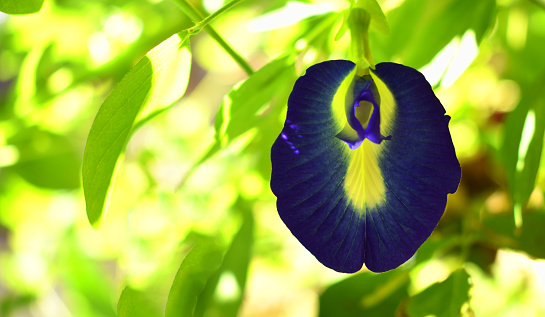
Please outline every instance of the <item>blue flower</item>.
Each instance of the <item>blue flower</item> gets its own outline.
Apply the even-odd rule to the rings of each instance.
[[[335,60],[313,65],[297,81],[290,96],[285,124],[271,151],[272,168],[271,189],[277,197],[277,207],[280,217],[298,240],[324,265],[337,271],[351,273],[360,270],[364,263],[370,271],[382,272],[394,269],[409,259],[429,236],[437,225],[445,209],[448,194],[456,191],[462,175],[448,127],[449,117],[422,74],[412,68],[393,63],[381,63],[366,71],[357,68],[353,61]]]

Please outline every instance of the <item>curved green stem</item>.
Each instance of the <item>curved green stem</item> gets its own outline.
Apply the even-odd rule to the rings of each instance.
[[[246,73],[249,77],[254,71],[244,58],[239,54],[208,24],[217,17],[230,9],[243,0],[232,0],[221,8],[209,16],[205,18],[203,16],[193,5],[186,0],[176,0],[175,2],[180,8],[195,24],[195,26],[189,29],[189,33],[194,34],[198,33],[203,29],[207,32]]]

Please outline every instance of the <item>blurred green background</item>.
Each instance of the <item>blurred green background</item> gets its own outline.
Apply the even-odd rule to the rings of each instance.
[[[545,220],[542,152],[545,123],[545,3],[541,0],[378,0],[390,24],[389,37],[371,28],[371,49],[376,62],[393,61],[421,70],[429,80],[451,119],[450,128],[463,174],[459,191],[449,197],[448,207],[438,227],[412,260],[396,270],[378,275],[363,271],[354,275],[340,274],[324,267],[297,242],[278,217],[270,187],[270,147],[282,128],[287,98],[297,77],[310,65],[329,59],[347,59],[350,36],[334,41],[350,1],[244,1],[220,16],[210,24],[256,72],[243,84],[249,75],[204,31],[189,39],[192,58],[188,88],[182,99],[134,131],[123,155],[105,212],[97,228],[92,228],[87,218],[81,178],[84,147],[93,121],[106,96],[145,53],[175,33],[194,25],[175,0],[46,0],[38,13],[23,15],[0,14],[0,316],[159,316],[175,302],[193,301],[196,316],[458,316],[460,311],[465,316],[545,316]],[[192,4],[204,17],[222,7],[223,0],[193,0]],[[219,109],[228,125],[227,134],[218,139],[216,113]],[[226,106],[239,107],[242,114],[225,117]]]

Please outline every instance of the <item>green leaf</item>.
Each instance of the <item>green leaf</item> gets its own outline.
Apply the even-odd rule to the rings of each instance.
[[[0,11],[9,14],[29,14],[39,12],[43,4],[44,0],[2,0],[0,3]]]
[[[182,263],[176,275],[170,290],[167,302],[165,316],[168,317],[174,317],[185,316],[190,317],[194,316],[198,298],[203,291],[208,281],[219,268],[222,262],[225,251],[224,247],[211,238],[203,238],[197,241]]]
[[[513,221],[511,214],[504,214],[487,217],[482,221],[486,229],[482,231],[487,241],[499,248],[507,248],[524,252],[533,257],[545,259],[545,234],[545,210],[523,213],[523,226],[517,229]]]
[[[4,295],[0,301],[0,316],[15,316],[16,312],[20,309],[24,309],[32,304],[36,301],[36,294],[10,294],[8,295]]]
[[[69,310],[74,316],[95,316],[114,317],[116,316],[113,293],[115,288],[109,275],[95,258],[89,258],[82,250],[75,230],[70,230],[62,238],[63,244],[59,246],[59,252],[56,256],[55,264],[52,264],[51,269],[56,273],[65,293],[64,295],[71,300],[66,302]]]
[[[222,104],[217,112],[215,120],[215,141],[209,148],[190,168],[184,177],[179,187],[183,187],[196,169],[222,149],[226,147],[236,138],[253,128],[260,128],[269,121],[271,117],[277,114],[279,100],[284,101],[284,92],[292,90],[295,80],[294,61],[292,55],[288,55],[277,58],[263,67],[233,89],[225,96]],[[280,128],[276,134],[280,132]]]
[[[152,300],[153,297],[146,293],[131,288],[127,286],[123,290],[118,303],[117,308],[117,317],[154,317],[162,315],[158,304]]]
[[[407,310],[410,316],[417,317],[431,315],[438,317],[460,317],[462,305],[469,300],[469,292],[470,288],[469,275],[462,269],[454,272],[443,282],[433,284],[420,293],[412,297],[409,301]]]
[[[238,200],[237,206],[241,211],[243,218],[242,225],[231,241],[230,246],[227,250],[213,238],[204,236],[197,236],[193,247],[182,263],[173,282],[168,299],[166,310],[166,317],[175,316],[237,316],[244,294],[249,264],[252,252],[254,224],[251,206],[242,200]]]
[[[164,41],[153,49],[140,60],[118,84],[103,103],[93,123],[88,137],[84,155],[82,173],[88,220],[95,227],[102,215],[104,207],[111,185],[115,168],[133,130],[135,121],[138,117],[145,121],[147,116],[153,116],[157,111],[161,111],[182,97],[186,90],[190,71],[191,55],[186,44],[188,36],[186,32],[184,36],[176,34]]]
[[[536,10],[536,5],[539,1],[530,1],[520,3],[508,10],[502,10],[498,12],[498,19],[497,28],[494,33],[498,35],[500,41],[505,44],[505,52],[508,59],[506,62],[507,67],[502,75],[503,78],[508,78],[514,80],[520,85],[522,89],[543,83],[545,79],[545,59],[542,58],[543,54],[543,44],[545,40],[545,35],[542,31],[545,27],[545,10]],[[523,19],[528,19],[528,25],[523,37],[516,36],[516,38],[523,41],[516,41],[520,44],[513,43],[513,36],[512,28],[514,16],[523,17]]]
[[[267,167],[267,177],[270,176],[270,152],[262,150],[264,144],[272,145],[282,128],[280,124],[279,113],[285,108],[288,98],[296,79],[292,56],[283,56],[269,63],[236,87],[224,98],[224,102],[216,114],[215,127],[216,132],[214,141],[206,151],[187,171],[178,188],[183,187],[198,168],[205,162],[231,143],[234,139],[253,128],[262,133],[267,134],[268,138],[264,142],[259,144],[259,153],[266,155]]]
[[[14,171],[27,181],[35,186],[54,189],[74,189],[80,187],[80,180],[79,176],[81,164],[79,150],[67,137],[55,134],[36,128],[30,128],[21,131],[7,141],[9,144],[14,146],[18,149],[19,157],[18,162],[8,169]]]
[[[545,99],[542,95],[541,88],[523,91],[521,100],[518,106],[509,114],[505,124],[503,143],[500,152],[502,160],[506,170],[507,179],[512,201],[515,208],[515,220],[517,227],[521,226],[521,218],[522,209],[528,200],[534,189],[541,159],[545,130],[545,110],[543,106]]]
[[[376,0],[359,0],[356,5],[357,8],[361,8],[368,12],[371,16],[370,27],[376,30],[385,35],[390,35],[390,28],[386,17],[381,8],[379,4]]]
[[[388,18],[390,25],[391,35],[387,38],[372,37],[371,43],[376,43],[373,47],[373,52],[378,51],[377,59],[390,60],[397,58],[405,64],[414,68],[418,68],[430,62],[436,54],[440,51],[456,36],[460,36],[470,29],[474,31],[478,44],[482,40],[485,34],[494,24],[496,13],[495,0],[447,0],[438,2],[433,0],[406,0],[397,8],[389,13]]]
[[[236,206],[240,207],[244,218],[240,229],[233,239],[230,246],[225,255],[221,267],[208,282],[198,299],[195,316],[220,316],[227,317],[231,316],[236,317],[238,313],[243,297],[245,291],[248,269],[252,253],[254,222],[251,207],[244,201],[239,200]]]
[[[20,114],[25,115],[29,113],[33,110],[33,106],[39,104],[35,99],[34,101],[37,90],[37,70],[39,65],[46,50],[50,43],[44,43],[42,44],[37,44],[33,46],[25,57],[21,66],[16,84],[16,105],[15,103],[16,112]]]
[[[232,90],[224,99],[223,103],[217,113],[215,123],[215,128],[216,132],[215,137],[217,142],[223,147],[227,146],[230,142],[247,131],[256,126],[265,118],[266,108],[273,99],[286,83],[291,83],[290,78],[294,76],[293,61],[292,56],[283,56],[271,62],[260,69],[239,85]]]
[[[336,34],[334,40],[337,41],[341,39],[348,30],[348,19],[350,14],[350,10],[346,10],[343,15],[343,18],[341,26],[339,30]]]
[[[319,316],[353,317],[360,316],[396,316],[396,312],[402,301],[407,295],[407,288],[409,280],[408,272],[401,270],[393,270],[388,272],[378,274],[367,272],[354,275],[332,285],[324,291],[319,300]]]

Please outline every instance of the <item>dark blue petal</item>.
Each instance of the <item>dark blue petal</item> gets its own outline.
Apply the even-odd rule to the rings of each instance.
[[[435,228],[445,208],[447,193],[455,192],[460,180],[460,169],[448,129],[448,116],[423,76],[414,69],[393,63],[378,64],[375,71],[363,77],[357,76],[353,62],[338,60],[313,65],[296,83],[288,102],[287,118],[283,129],[273,146],[271,154],[272,164],[271,189],[276,196],[279,215],[297,239],[324,265],[341,272],[357,272],[364,263],[371,271],[380,272],[393,269],[409,259]],[[372,112],[364,120],[357,112],[358,102],[363,100],[372,104]]]
[[[461,171],[448,128],[449,116],[445,116],[445,111],[430,86],[421,73],[409,67],[392,63],[382,63],[377,65],[373,74],[382,81],[392,93],[396,103],[395,117],[391,126],[391,139],[383,144],[383,149],[379,158],[379,167],[385,180],[386,192],[385,206],[391,213],[380,212],[389,223],[397,222],[404,230],[391,235],[393,243],[400,246],[406,241],[412,242],[401,251],[388,250],[385,244],[373,243],[370,239],[365,248],[374,249],[379,248],[383,258],[365,258],[365,264],[371,271],[379,272],[394,268],[406,261],[430,235],[442,216],[447,200],[447,194],[456,192],[461,176]],[[391,256],[383,255],[394,252]]]

